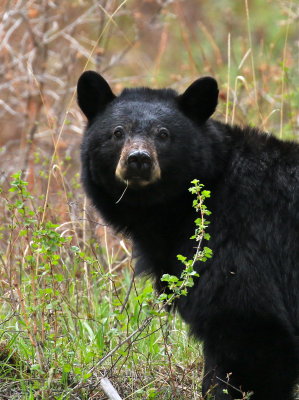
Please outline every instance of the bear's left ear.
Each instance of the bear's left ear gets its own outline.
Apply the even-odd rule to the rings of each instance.
[[[185,92],[178,97],[178,104],[183,113],[193,120],[200,123],[204,122],[212,115],[216,108],[218,101],[218,94],[219,92],[217,83],[215,79],[211,77],[202,77],[195,81],[187,88]]]
[[[89,120],[93,119],[97,113],[103,111],[107,104],[113,100],[116,97],[113,93],[109,85],[105,79],[100,75],[94,71],[85,71],[80,77],[78,81],[77,88],[77,95],[78,105]]]

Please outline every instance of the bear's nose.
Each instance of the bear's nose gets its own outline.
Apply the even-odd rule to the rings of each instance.
[[[138,175],[149,172],[152,163],[150,155],[147,151],[141,150],[135,150],[128,155],[127,160],[127,164],[130,174],[134,174],[135,173]]]

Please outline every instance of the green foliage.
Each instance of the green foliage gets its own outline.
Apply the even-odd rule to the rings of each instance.
[[[169,388],[162,391],[155,384],[154,374],[168,359],[168,353],[172,340],[176,341],[176,332],[182,329],[182,321],[177,318],[171,323],[162,302],[157,296],[149,279],[135,283],[125,269],[117,274],[113,273],[113,257],[108,256],[100,261],[92,240],[88,246],[76,241],[73,234],[63,234],[60,224],[42,218],[42,208],[34,208],[35,199],[28,189],[28,185],[20,172],[13,175],[9,188],[2,191],[5,202],[6,223],[2,227],[8,242],[8,250],[0,256],[2,279],[9,288],[14,288],[14,301],[3,301],[0,310],[0,336],[3,340],[5,351],[2,357],[2,368],[0,372],[0,391],[1,379],[14,377],[15,384],[28,400],[40,392],[42,398],[50,398],[56,392],[58,398],[72,398],[73,392],[88,400],[99,384],[93,385],[94,372],[121,369],[123,364],[130,369],[142,364],[148,371],[150,384],[142,389],[137,387],[134,395],[135,399],[152,398],[171,397]],[[187,353],[195,363],[198,351],[193,349],[195,345],[186,337],[180,339],[180,347],[176,355],[177,362],[181,363]],[[185,287],[193,273],[186,268]],[[107,269],[103,264],[108,261],[112,265]],[[9,271],[6,267],[8,258],[11,266]],[[160,334],[167,325],[167,333]]]
[[[204,262],[209,258],[211,258],[213,253],[211,249],[206,246],[202,246],[203,240],[207,241],[210,239],[210,235],[206,232],[209,222],[205,217],[211,214],[204,203],[206,199],[210,197],[210,191],[202,189],[205,187],[196,178],[191,182],[193,186],[189,188],[189,191],[197,197],[193,200],[193,206],[199,216],[195,221],[196,228],[195,233],[190,239],[197,241],[196,251],[192,260],[182,255],[177,256],[178,260],[184,264],[184,268],[179,278],[178,276],[167,274],[162,275],[161,281],[166,282],[171,293],[169,294],[164,293],[159,296],[159,300],[165,301],[168,306],[181,296],[186,296],[189,288],[194,286],[194,278],[199,277],[199,274],[194,269],[196,262]]]

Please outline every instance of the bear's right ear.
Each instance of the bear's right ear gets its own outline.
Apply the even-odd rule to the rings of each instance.
[[[185,92],[178,97],[178,104],[183,113],[193,120],[200,123],[204,122],[212,115],[216,108],[218,101],[218,94],[219,92],[217,83],[215,79],[211,77],[202,77],[193,82],[185,91]]]
[[[109,102],[110,102],[116,97],[113,93],[109,85],[103,77],[94,71],[85,71],[80,77],[78,81],[77,88],[77,96],[78,104],[81,109],[86,116],[89,121],[94,118],[96,114],[103,110]]]

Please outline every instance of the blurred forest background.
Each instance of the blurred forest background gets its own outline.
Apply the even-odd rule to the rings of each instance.
[[[168,317],[156,309],[155,296],[149,280],[131,281],[132,265],[130,243],[124,238],[117,237],[104,225],[86,200],[81,190],[79,152],[85,121],[76,103],[76,83],[83,70],[93,69],[103,74],[118,94],[125,86],[171,87],[181,92],[198,76],[211,75],[219,81],[221,102],[214,117],[232,123],[256,125],[284,139],[297,139],[299,132],[299,5],[297,1],[269,0],[99,0],[28,0],[0,1],[0,262],[0,399],[107,399],[101,387],[101,378],[108,376],[123,399],[200,399],[202,372],[201,346],[188,337],[186,328],[178,316]]]

